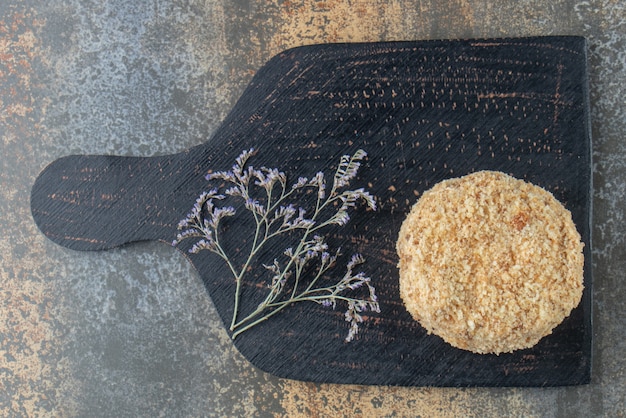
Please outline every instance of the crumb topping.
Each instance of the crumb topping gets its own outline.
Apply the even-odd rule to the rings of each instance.
[[[402,225],[397,244],[400,274],[400,293],[407,310],[431,333],[435,333],[453,346],[479,353],[502,353],[533,346],[563,321],[580,302],[583,289],[583,243],[568,211],[547,190],[499,172],[481,171],[463,177],[440,182],[421,196]]]

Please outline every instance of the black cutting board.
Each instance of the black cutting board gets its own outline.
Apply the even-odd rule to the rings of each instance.
[[[159,157],[69,156],[55,161],[42,171],[32,188],[32,215],[43,233],[56,243],[77,250],[101,250],[140,240],[158,240],[170,243],[176,236],[178,222],[189,212],[200,192],[211,188],[205,177],[206,172],[230,169],[239,153],[252,147],[256,150],[250,164],[282,169],[291,181],[323,171],[331,176],[341,156],[363,148],[368,154],[352,187],[366,187],[377,199],[377,212],[357,208],[348,226],[327,230],[328,243],[348,255],[358,251],[367,259],[361,269],[371,277],[380,301],[381,313],[369,313],[355,341],[345,343],[347,328],[340,305],[336,310],[312,303],[295,304],[233,340],[238,350],[258,368],[281,377],[318,382],[383,385],[432,386],[545,386],[585,384],[591,379],[591,161],[585,39],[577,37],[539,37],[535,38],[316,45],[290,49],[276,56],[260,69],[238,102],[210,141],[181,153]],[[502,355],[479,355],[453,348],[434,335],[428,335],[406,312],[399,298],[395,243],[400,225],[418,195],[439,181],[484,169],[499,170],[546,188],[569,209],[585,243],[585,289],[582,302],[561,325],[532,348]],[[234,281],[221,260],[207,252],[189,256],[225,324],[229,323],[233,307]],[[267,291],[260,276],[245,283],[242,293],[251,300]],[[243,222],[232,227],[236,233],[232,248],[250,242]],[[283,251],[279,241],[270,249]],[[252,266],[254,271],[266,271],[258,264]]]

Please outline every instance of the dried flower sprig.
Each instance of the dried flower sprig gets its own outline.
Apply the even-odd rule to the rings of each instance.
[[[207,249],[225,261],[235,280],[234,308],[230,328],[233,338],[274,315],[293,303],[308,301],[335,308],[339,301],[348,305],[344,317],[350,326],[346,341],[351,341],[356,335],[365,311],[381,312],[371,279],[361,272],[355,273],[355,267],[365,262],[361,255],[355,254],[347,264],[345,273],[337,283],[327,285],[329,270],[335,266],[340,251],[332,254],[320,231],[331,225],[343,226],[350,220],[349,211],[362,201],[370,210],[376,210],[375,198],[366,189],[343,190],[357,174],[363,159],[367,154],[362,150],[342,156],[333,178],[331,190],[327,193],[326,181],[323,171],[310,178],[301,177],[289,187],[285,173],[263,167],[257,170],[247,162],[255,154],[253,149],[241,152],[230,171],[220,171],[206,175],[208,181],[220,180],[228,185],[221,194],[217,188],[200,194],[191,211],[178,225],[180,232],[172,244],[176,247],[181,241],[192,238],[197,239],[188,251],[195,254]],[[297,245],[287,248],[268,264],[261,264],[272,276],[267,281],[268,293],[262,302],[243,319],[239,319],[241,292],[243,280],[264,247],[276,236],[299,233]],[[236,216],[236,209],[232,206],[218,206],[217,202],[226,199],[240,199],[253,218],[255,226],[253,238],[246,256],[240,265],[234,262],[222,245],[221,222],[226,218]],[[307,211],[293,202],[297,194],[312,188],[316,193],[315,206],[310,217]],[[252,193],[262,189],[264,197],[254,198]],[[360,292],[356,289],[367,289]]]

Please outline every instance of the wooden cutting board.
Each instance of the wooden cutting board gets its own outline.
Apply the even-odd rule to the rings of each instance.
[[[209,141],[179,154],[155,157],[69,156],[55,161],[42,171],[32,189],[32,214],[41,231],[56,243],[77,250],[102,250],[141,240],[157,240],[169,243],[176,238],[178,222],[190,211],[200,193],[213,187],[205,178],[206,173],[230,169],[241,151],[255,148],[250,164],[283,170],[292,184],[301,176],[311,177],[321,170],[331,177],[341,156],[363,148],[368,154],[351,186],[367,188],[377,198],[377,212],[357,207],[349,224],[325,231],[330,246],[345,255],[361,253],[367,261],[360,268],[371,278],[378,295],[381,313],[368,313],[355,341],[344,342],[349,324],[343,320],[344,307],[331,308],[312,303],[297,303],[234,339],[237,349],[258,368],[281,377],[318,382],[382,385],[433,386],[545,386],[585,384],[591,379],[591,151],[585,40],[578,37],[543,37],[535,38],[319,45],[292,49],[279,54],[260,69],[232,111]],[[401,222],[419,195],[439,181],[484,169],[499,170],[546,188],[569,209],[585,243],[585,289],[582,302],[561,325],[532,348],[498,356],[473,354],[450,346],[412,320],[399,299],[395,244]],[[234,280],[222,260],[207,251],[189,255],[225,324],[229,324],[233,309]],[[251,276],[242,287],[242,310],[248,309],[267,293],[265,259],[251,265]],[[230,246],[235,249],[249,245],[253,234],[243,221],[231,224]],[[285,248],[279,240],[268,247],[267,258],[279,255]]]

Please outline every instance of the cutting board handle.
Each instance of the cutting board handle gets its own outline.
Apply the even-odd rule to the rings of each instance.
[[[69,248],[79,250],[103,250],[136,241],[151,240],[171,241],[175,235],[179,218],[187,212],[193,203],[194,196],[188,191],[195,189],[189,185],[203,178],[200,167],[194,163],[197,159],[189,156],[191,150],[178,154],[154,157],[134,157],[91,155],[71,155],[56,160],[41,172],[32,189],[31,196],[31,209],[34,220],[43,233],[54,242]],[[200,159],[208,157],[196,149]],[[199,184],[195,190],[202,189],[203,185]]]

